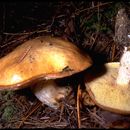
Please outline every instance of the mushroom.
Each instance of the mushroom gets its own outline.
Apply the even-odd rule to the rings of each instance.
[[[58,108],[59,105],[58,100],[65,97],[66,93],[69,91],[68,87],[64,86],[63,87],[56,85],[58,84],[54,81],[57,79],[61,79],[82,71],[91,66],[92,62],[92,61],[88,54],[87,54],[83,52],[75,45],[70,42],[61,39],[48,36],[42,36],[35,38],[24,43],[15,48],[12,52],[5,56],[0,59],[0,90],[16,90],[21,89],[27,87],[31,87],[31,89],[39,100],[45,104],[46,104],[54,108]],[[36,85],[31,85],[34,84]]]
[[[123,53],[123,54],[120,60],[120,62],[110,62],[103,65],[99,67],[94,67],[93,65],[92,69],[90,69],[88,73],[86,73],[85,79],[85,83],[86,89],[88,92],[91,98],[95,103],[96,104],[103,109],[116,113],[121,114],[130,114],[130,83],[129,85],[130,77],[130,52],[128,48],[126,46]]]

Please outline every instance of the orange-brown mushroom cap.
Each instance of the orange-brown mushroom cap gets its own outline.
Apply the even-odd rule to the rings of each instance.
[[[96,104],[100,107],[106,110],[117,113],[122,114],[130,114],[130,91],[129,84],[127,85],[118,85],[116,81],[120,65],[120,63],[118,62],[111,62],[113,63],[108,63],[103,66],[102,66],[98,68],[93,68],[86,74],[85,79],[86,90],[87,90],[90,96],[95,103]]]
[[[87,54],[83,52],[77,47],[73,44],[67,41],[57,38],[46,36],[41,36],[43,37],[38,37],[34,39],[28,41],[19,46],[13,51],[7,55],[0,59],[0,90],[7,89],[18,89],[22,88],[26,86],[32,82],[36,82],[39,80],[53,79],[60,78],[74,74],[84,70],[90,66],[91,66],[92,62],[91,58]]]

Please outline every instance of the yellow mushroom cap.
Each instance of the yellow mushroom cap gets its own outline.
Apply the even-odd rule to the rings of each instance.
[[[129,84],[127,85],[118,85],[116,81],[120,65],[120,63],[118,62],[114,62],[112,63],[106,63],[105,65],[98,68],[93,68],[86,74],[85,79],[86,90],[87,90],[90,96],[95,103],[96,104],[100,107],[106,110],[117,113],[122,114],[130,114],[130,91]]]
[[[57,38],[46,36],[41,36],[26,42],[14,49],[12,52],[0,59],[0,90],[7,89],[19,89],[24,87],[33,82],[37,82],[39,80],[43,80],[60,78],[74,74],[84,70],[90,66],[91,66],[92,62],[91,58],[85,53],[80,50],[80,49],[70,42]]]

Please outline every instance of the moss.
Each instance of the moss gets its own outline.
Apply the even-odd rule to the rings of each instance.
[[[16,110],[15,106],[14,108],[14,103],[12,99],[12,98],[14,95],[14,91],[8,90],[10,91],[5,90],[3,91],[1,91],[0,94],[0,101],[1,99],[4,103],[1,105],[0,110],[1,119],[4,121],[8,121],[13,117],[14,113]]]
[[[0,92],[0,99],[3,100],[7,100],[11,98],[13,96],[14,92],[15,91],[9,90],[4,90]]]
[[[124,4],[121,2],[114,2],[111,4],[106,8],[100,7],[99,9],[99,13],[97,9],[95,9],[92,13],[91,17],[87,18],[89,17],[86,15],[80,16],[80,21],[81,25],[80,25],[82,32],[106,32],[104,33],[109,34],[113,32],[115,26],[114,19],[117,13],[119,8],[121,8]]]
[[[2,120],[7,121],[8,121],[13,117],[14,113],[15,110],[13,106],[9,105],[10,106],[6,106],[4,109],[4,111],[2,115]]]

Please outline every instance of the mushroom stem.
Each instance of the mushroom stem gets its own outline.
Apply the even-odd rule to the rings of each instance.
[[[49,80],[47,81],[39,82],[35,87],[31,87],[32,90],[34,94],[42,103],[47,105],[55,109],[59,108],[60,104],[60,100],[66,97],[70,91],[72,89],[68,86],[60,86],[53,80]]]
[[[120,65],[118,73],[117,80],[116,80],[118,85],[122,85],[120,86],[124,85],[124,86],[128,85],[128,84],[130,80],[130,50],[129,52],[128,47],[124,47],[124,51],[120,61]]]

